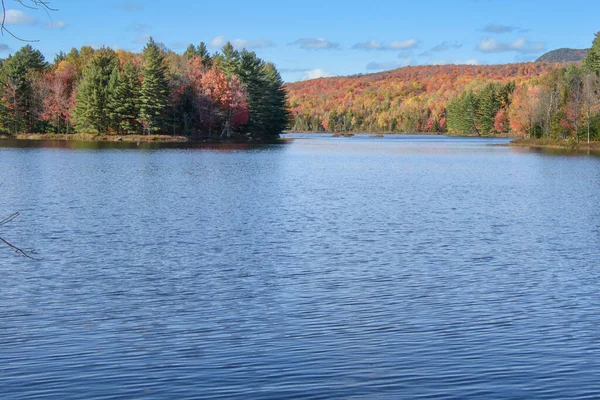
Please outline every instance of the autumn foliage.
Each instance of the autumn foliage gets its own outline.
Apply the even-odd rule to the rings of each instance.
[[[538,78],[559,67],[557,64],[541,63],[514,64],[485,66],[455,65],[407,67],[391,71],[373,74],[344,77],[319,79],[289,84],[288,89],[293,120],[292,129],[303,131],[338,131],[383,132],[447,132],[447,106],[450,101],[468,91],[476,92],[491,82],[501,84],[512,82],[519,85],[533,79]],[[499,116],[497,127],[504,129],[506,122]],[[504,104],[504,116],[508,112]]]
[[[42,133],[71,133],[75,132],[113,134],[167,133],[192,136],[217,137],[240,135],[251,135],[256,138],[276,136],[289,124],[286,94],[279,74],[270,63],[264,62],[252,52],[235,50],[228,42],[220,52],[210,55],[202,42],[199,46],[190,45],[184,54],[176,54],[150,39],[141,54],[107,48],[93,49],[87,46],[58,54],[52,65],[47,63],[40,52],[27,45],[0,63],[0,132],[9,133],[31,132]]]

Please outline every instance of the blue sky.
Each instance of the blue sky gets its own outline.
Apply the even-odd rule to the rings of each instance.
[[[237,46],[250,48],[263,58],[275,63],[287,82],[317,77],[375,72],[410,65],[459,63],[478,64],[508,63],[534,60],[545,51],[563,47],[586,48],[590,46],[595,32],[600,31],[600,6],[596,0],[519,0],[436,0],[402,1],[305,0],[301,2],[287,2],[267,0],[246,1],[134,0],[55,0],[50,4],[58,9],[49,16],[41,10],[30,10],[22,7],[14,0],[7,0],[7,28],[25,39],[40,39],[34,44],[50,61],[58,51],[86,45],[114,47],[139,52],[150,35],[176,52],[183,52],[187,44],[205,41],[213,52],[227,39]],[[5,57],[24,44],[6,35],[0,38],[0,57]]]

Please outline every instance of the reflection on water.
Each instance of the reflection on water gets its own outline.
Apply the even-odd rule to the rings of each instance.
[[[34,263],[0,251],[0,397],[10,399],[55,398],[241,398],[372,398],[543,399],[600,398],[599,270],[600,248],[600,157],[565,157],[505,146],[507,139],[491,139],[403,136],[334,138],[296,134],[287,144],[222,152],[227,146],[139,150],[119,147],[92,151],[46,148],[0,148],[0,215],[21,210],[21,217],[1,231],[15,243],[35,246],[43,260]]]
[[[136,142],[88,141],[66,140],[25,140],[3,139],[0,142],[0,148],[50,148],[73,149],[101,150],[112,149],[131,149],[148,150],[171,149],[202,149],[216,151],[240,151],[265,148],[271,144],[253,143],[217,143],[195,142]],[[287,142],[283,141],[278,144],[284,144]]]

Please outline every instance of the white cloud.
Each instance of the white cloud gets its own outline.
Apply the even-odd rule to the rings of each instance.
[[[334,75],[320,68],[318,68],[305,72],[302,79],[304,80],[308,80],[322,78],[331,77]]]
[[[365,50],[404,50],[416,48],[420,43],[417,39],[410,39],[402,41],[393,41],[387,44],[381,42],[377,40],[372,39],[366,42],[357,43],[351,47],[354,49]]]
[[[477,46],[476,50],[487,53],[508,52],[531,53],[538,53],[545,50],[545,45],[542,43],[528,42],[525,38],[520,38],[510,43],[501,42],[493,38],[483,38]]]
[[[415,39],[407,39],[409,40],[401,41],[395,41],[390,43],[388,47],[393,50],[400,50],[411,49],[416,47],[419,45],[419,41]]]
[[[216,47],[223,47],[227,42],[226,38],[223,36],[218,36],[214,38],[209,42],[210,47],[211,46]]]
[[[243,39],[232,39],[232,45],[236,48],[243,49],[241,48],[250,49],[256,49],[270,47],[274,45],[273,42],[266,40],[257,40],[255,41]]]
[[[339,44],[331,42],[323,38],[302,38],[304,39],[299,39],[290,44],[293,45],[297,45],[301,48],[305,49],[326,50],[335,49],[339,47]]]
[[[6,25],[34,25],[36,22],[34,18],[20,10],[12,9],[8,9],[5,13],[4,20]]]
[[[354,49],[369,50],[375,50],[382,49],[384,45],[380,42],[376,40],[368,40],[370,41],[355,44],[353,47]]]
[[[440,60],[430,60],[427,65],[480,65],[481,63],[476,59],[470,59],[462,61],[457,61],[451,60],[444,59]]]
[[[234,48],[239,49],[246,49],[250,50],[255,49],[270,47],[274,45],[274,43],[268,40],[255,40],[257,41],[242,39],[237,39],[229,40],[224,36],[217,36],[210,41],[208,45],[219,48],[223,47],[228,41],[231,43]]]
[[[45,25],[47,28],[54,29],[63,29],[66,25],[66,23],[65,22],[61,20],[56,20],[58,21],[53,21],[48,23]]]

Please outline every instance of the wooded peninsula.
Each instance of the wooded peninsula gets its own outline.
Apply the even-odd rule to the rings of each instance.
[[[28,45],[0,62],[0,133],[11,136],[27,137],[22,133],[33,134],[36,139],[42,134],[79,134],[80,138],[115,136],[121,138],[136,135],[152,136],[164,141],[164,135],[211,139],[215,138],[268,140],[276,137],[289,125],[289,114],[285,89],[279,73],[273,64],[260,59],[254,52],[235,50],[229,42],[216,54],[210,55],[204,43],[189,46],[183,55],[176,54],[150,38],[141,54],[107,48],[94,49],[88,46],[58,54],[50,65],[39,51]]]

